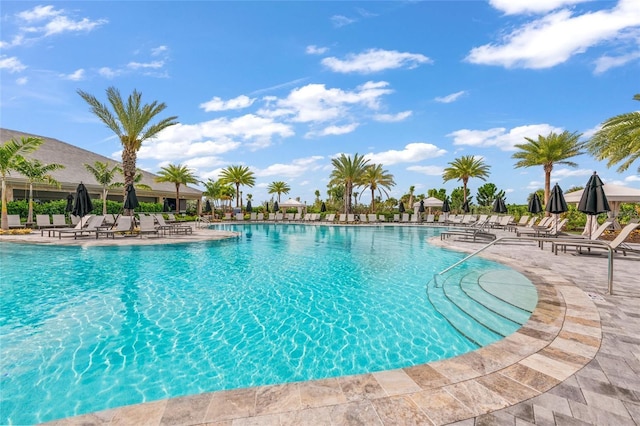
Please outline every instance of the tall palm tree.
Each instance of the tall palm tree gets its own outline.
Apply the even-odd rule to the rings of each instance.
[[[1,186],[1,206],[0,226],[2,230],[8,230],[7,204],[6,177],[11,171],[16,170],[17,162],[24,158],[23,155],[34,151],[43,143],[42,139],[34,137],[21,137],[20,140],[12,139],[4,143],[0,148],[0,175],[2,179]]]
[[[352,210],[352,203],[353,187],[359,185],[369,160],[365,160],[363,155],[361,156],[356,153],[353,158],[348,155],[342,154],[338,157],[332,159],[332,164],[334,168],[330,176],[331,179],[329,183],[330,186],[336,185],[340,185],[344,187],[344,212],[349,214]]]
[[[93,113],[111,130],[118,136],[123,147],[122,156],[122,168],[124,176],[124,187],[135,182],[137,153],[143,142],[154,138],[163,130],[178,123],[175,116],[164,118],[153,124],[151,122],[159,114],[166,109],[166,104],[155,101],[149,104],[142,104],[142,94],[136,90],[129,96],[125,104],[119,92],[115,87],[109,87],[106,91],[108,100],[113,111],[110,110],[108,105],[102,103],[94,96],[81,90],[76,91],[90,106]]]
[[[255,180],[254,173],[247,166],[235,165],[231,165],[221,171],[220,179],[223,183],[230,184],[234,184],[236,188],[236,207],[240,207],[240,185],[244,186],[253,187],[255,184]]]
[[[515,164],[515,168],[538,166],[543,165],[545,175],[544,198],[544,204],[546,205],[549,199],[550,189],[551,173],[555,164],[562,164],[573,167],[577,167],[576,163],[567,159],[583,154],[584,143],[579,142],[580,134],[576,132],[572,133],[565,131],[559,134],[552,132],[546,136],[538,135],[537,140],[526,137],[527,143],[514,145],[519,151],[514,153],[511,157],[518,160]]]
[[[271,194],[277,193],[278,197],[278,203],[282,202],[281,201],[281,194],[287,194],[289,193],[291,189],[289,185],[285,182],[281,181],[275,181],[271,183],[270,183],[267,188],[268,189],[268,193]]]
[[[196,184],[200,182],[196,177],[191,169],[184,165],[178,164],[179,165],[170,164],[163,168],[157,173],[158,177],[154,180],[157,182],[167,182],[175,184],[176,192],[176,211],[179,212],[179,191],[181,185]]]
[[[470,178],[479,178],[485,181],[489,174],[489,170],[490,166],[486,165],[482,159],[476,158],[472,155],[467,155],[454,159],[454,161],[448,163],[450,166],[444,169],[443,178],[444,182],[455,179],[463,182],[463,202],[467,202],[467,184]]]
[[[29,198],[27,222],[33,223],[33,183],[45,183],[60,188],[61,184],[49,173],[51,172],[65,168],[65,166],[57,163],[48,164],[44,164],[37,159],[29,160],[25,158],[20,158],[16,165],[16,170],[26,177],[29,185]]]
[[[366,190],[368,187],[371,191],[371,213],[375,213],[375,193],[377,189],[380,196],[384,193],[388,198],[389,195],[387,191],[393,186],[395,186],[395,182],[392,174],[388,172],[388,170],[383,169],[381,164],[371,164],[366,168],[362,178],[362,184]]]
[[[588,152],[598,160],[608,160],[607,167],[610,167],[615,164],[621,163],[617,170],[619,172],[625,171],[632,163],[640,158],[640,111],[633,111],[635,112],[626,113],[615,116],[605,121],[600,129],[586,145]],[[636,94],[632,99],[640,101],[640,94]],[[638,173],[640,173],[640,166],[638,166]]]
[[[118,164],[111,165],[107,162],[95,161],[93,165],[84,163],[85,168],[93,175],[96,180],[102,187],[102,195],[103,205],[102,214],[107,215],[107,201],[108,190],[114,186],[113,181],[117,173],[122,173],[122,170]]]

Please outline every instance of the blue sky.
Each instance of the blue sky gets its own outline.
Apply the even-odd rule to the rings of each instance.
[[[446,188],[449,193],[459,182],[443,183],[441,173],[451,160],[464,155],[480,156],[491,167],[489,181],[507,192],[507,203],[524,203],[529,192],[543,187],[543,168],[513,169],[513,145],[541,135],[568,130],[590,137],[607,117],[639,109],[633,95],[640,92],[640,2],[636,0],[602,1],[564,0],[493,0],[489,1],[343,2],[91,1],[57,2],[3,1],[0,11],[0,126],[50,137],[120,160],[120,145],[113,133],[94,117],[76,91],[80,88],[106,102],[105,90],[113,85],[126,97],[136,88],[147,102],[157,100],[168,104],[164,116],[177,115],[180,123],[143,145],[138,157],[138,166],[153,173],[169,163],[189,165],[201,179],[216,179],[221,169],[232,164],[247,164],[256,175],[256,187],[242,189],[260,202],[270,198],[265,187],[273,181],[284,180],[293,188],[289,195],[311,203],[317,188],[325,198],[332,158],[341,153],[361,153],[393,174],[397,184],[389,195],[399,197],[415,184],[417,194],[432,188]],[[640,188],[637,163],[622,175],[586,154],[575,158],[578,168],[557,165],[551,176],[564,189],[584,184],[595,169],[605,182]],[[473,196],[484,182],[473,178],[469,185]],[[369,191],[360,200],[369,203]]]

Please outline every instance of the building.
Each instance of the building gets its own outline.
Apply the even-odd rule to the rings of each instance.
[[[23,137],[37,137],[43,140],[43,144],[35,151],[24,156],[38,160],[45,164],[55,163],[65,165],[64,169],[54,171],[50,173],[61,185],[61,189],[42,183],[34,183],[34,198],[42,201],[59,200],[66,200],[68,193],[75,193],[77,187],[80,182],[84,183],[93,199],[102,199],[102,187],[85,167],[85,163],[92,165],[97,161],[108,162],[115,165],[116,161],[112,159],[75,146],[52,138],[6,129],[0,129],[0,143],[4,143],[12,139],[18,140]],[[152,190],[137,189],[136,193],[139,201],[161,203],[166,199],[171,206],[175,206],[175,198],[176,192],[175,185],[171,183],[159,183],[155,181],[157,175],[142,170],[143,177],[141,183],[148,185]],[[7,197],[8,201],[27,199],[29,189],[27,179],[16,171],[12,171],[6,178]],[[186,211],[187,200],[194,200],[197,204],[197,211],[201,212],[202,191],[185,185],[180,185],[180,211]],[[110,189],[106,199],[116,201],[123,201],[124,188]]]

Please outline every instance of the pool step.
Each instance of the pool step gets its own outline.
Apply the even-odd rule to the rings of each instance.
[[[468,339],[479,346],[484,346],[495,342],[503,337],[488,328],[466,313],[450,300],[445,293],[444,288],[449,280],[460,280],[454,273],[447,278],[438,277],[436,281],[432,280],[427,287],[428,298],[436,310],[457,330]]]
[[[483,274],[478,283],[483,290],[489,293],[511,305],[530,313],[534,310],[538,300],[537,291],[525,277],[515,271],[505,270],[493,270]]]
[[[474,272],[466,274],[459,279],[449,280],[444,284],[444,292],[451,302],[481,325],[503,337],[512,333],[522,325],[511,320],[508,316],[504,316],[496,311],[507,310],[497,305],[510,306],[497,299],[491,300],[491,304],[487,306],[468,295],[462,288],[464,282],[478,282],[479,274]]]
[[[504,280],[500,286],[492,282],[489,286],[487,283],[496,279],[494,274],[484,274],[474,279],[465,278],[461,280],[460,285],[461,290],[469,297],[493,312],[522,326],[529,319],[532,309],[536,306],[531,307],[520,300],[513,300],[512,294],[518,293],[510,283],[507,277],[500,275]],[[535,292],[535,288],[531,289]],[[535,299],[537,302],[537,294]]]

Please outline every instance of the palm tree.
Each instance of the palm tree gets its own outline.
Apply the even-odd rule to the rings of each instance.
[[[231,165],[221,171],[220,179],[223,183],[230,184],[234,184],[236,188],[236,207],[240,207],[240,191],[239,189],[241,185],[251,187],[255,186],[255,180],[254,173],[247,166]]]
[[[467,184],[470,178],[478,178],[485,180],[489,175],[489,171],[490,166],[486,165],[483,160],[479,158],[477,160],[472,154],[454,159],[454,161],[448,163],[450,166],[444,169],[443,178],[444,182],[455,179],[463,182],[463,202],[467,202]]]
[[[626,113],[615,116],[605,121],[602,127],[586,145],[587,151],[598,160],[608,160],[607,167],[610,167],[615,164],[622,163],[617,169],[618,173],[627,170],[630,165],[640,157],[640,112],[634,111],[635,112]],[[640,101],[640,94],[636,94],[632,99]],[[640,173],[640,165],[637,172]]]
[[[122,173],[122,170],[118,164],[112,166],[107,162],[95,161],[93,165],[88,164],[84,164],[85,168],[93,175],[96,180],[102,187],[103,191],[102,195],[103,205],[102,214],[107,215],[107,197],[109,188],[116,186],[113,183],[114,178],[117,173]]]
[[[0,226],[2,230],[8,230],[7,204],[6,177],[12,170],[16,170],[17,163],[24,158],[23,154],[29,153],[34,151],[43,143],[42,139],[34,137],[21,137],[20,140],[12,139],[4,143],[0,148],[0,175],[2,179],[1,188],[1,224]]]
[[[289,193],[291,189],[289,185],[285,182],[281,181],[275,181],[271,183],[270,183],[267,188],[268,189],[268,193],[271,194],[277,193],[278,197],[278,203],[280,203],[280,198],[282,193],[287,194]]]
[[[16,164],[16,170],[26,177],[29,184],[29,201],[27,222],[32,223],[33,221],[33,184],[38,182],[48,184],[60,188],[61,184],[49,173],[56,170],[64,169],[66,166],[56,163],[48,164],[44,164],[37,159],[29,160],[25,158],[20,158]]]
[[[555,164],[563,164],[573,167],[577,167],[576,163],[567,159],[583,154],[584,143],[579,142],[581,134],[565,131],[560,134],[552,132],[545,137],[539,134],[537,140],[526,137],[527,143],[514,145],[520,150],[512,155],[512,158],[519,160],[515,165],[516,168],[538,166],[543,165],[545,175],[544,198],[544,204],[546,205],[549,199],[550,189],[551,173]]]
[[[157,173],[158,177],[154,180],[157,182],[167,182],[175,184],[176,192],[176,211],[179,211],[179,193],[180,185],[195,184],[200,182],[193,173],[193,171],[186,166],[170,164],[168,166],[164,167]]]
[[[93,96],[81,90],[76,91],[90,106],[93,113],[110,129],[118,136],[123,147],[122,156],[122,168],[124,176],[124,186],[135,183],[137,153],[143,142],[155,138],[163,129],[177,124],[176,116],[165,118],[153,124],[150,123],[159,114],[166,109],[166,104],[155,101],[149,104],[141,104],[142,94],[136,90],[129,96],[125,104],[118,90],[114,87],[109,87],[106,91],[108,100],[113,110],[113,113],[107,105],[100,102]]]
[[[340,185],[344,187],[344,210],[346,214],[352,212],[351,205],[351,201],[353,193],[353,187],[359,185],[369,160],[365,160],[363,155],[361,156],[356,153],[353,157],[343,154],[338,157],[332,159],[332,165],[335,167],[330,176],[331,178],[329,186]]]
[[[414,196],[415,186],[414,187],[413,185],[409,187],[409,198],[408,205],[409,205],[411,209],[413,205],[413,200]]]
[[[368,188],[371,190],[371,213],[375,213],[375,193],[377,189],[380,196],[384,193],[388,198],[389,195],[387,191],[393,186],[395,186],[395,182],[392,174],[382,168],[382,164],[371,164],[366,168],[362,178],[362,183],[365,189]]]

